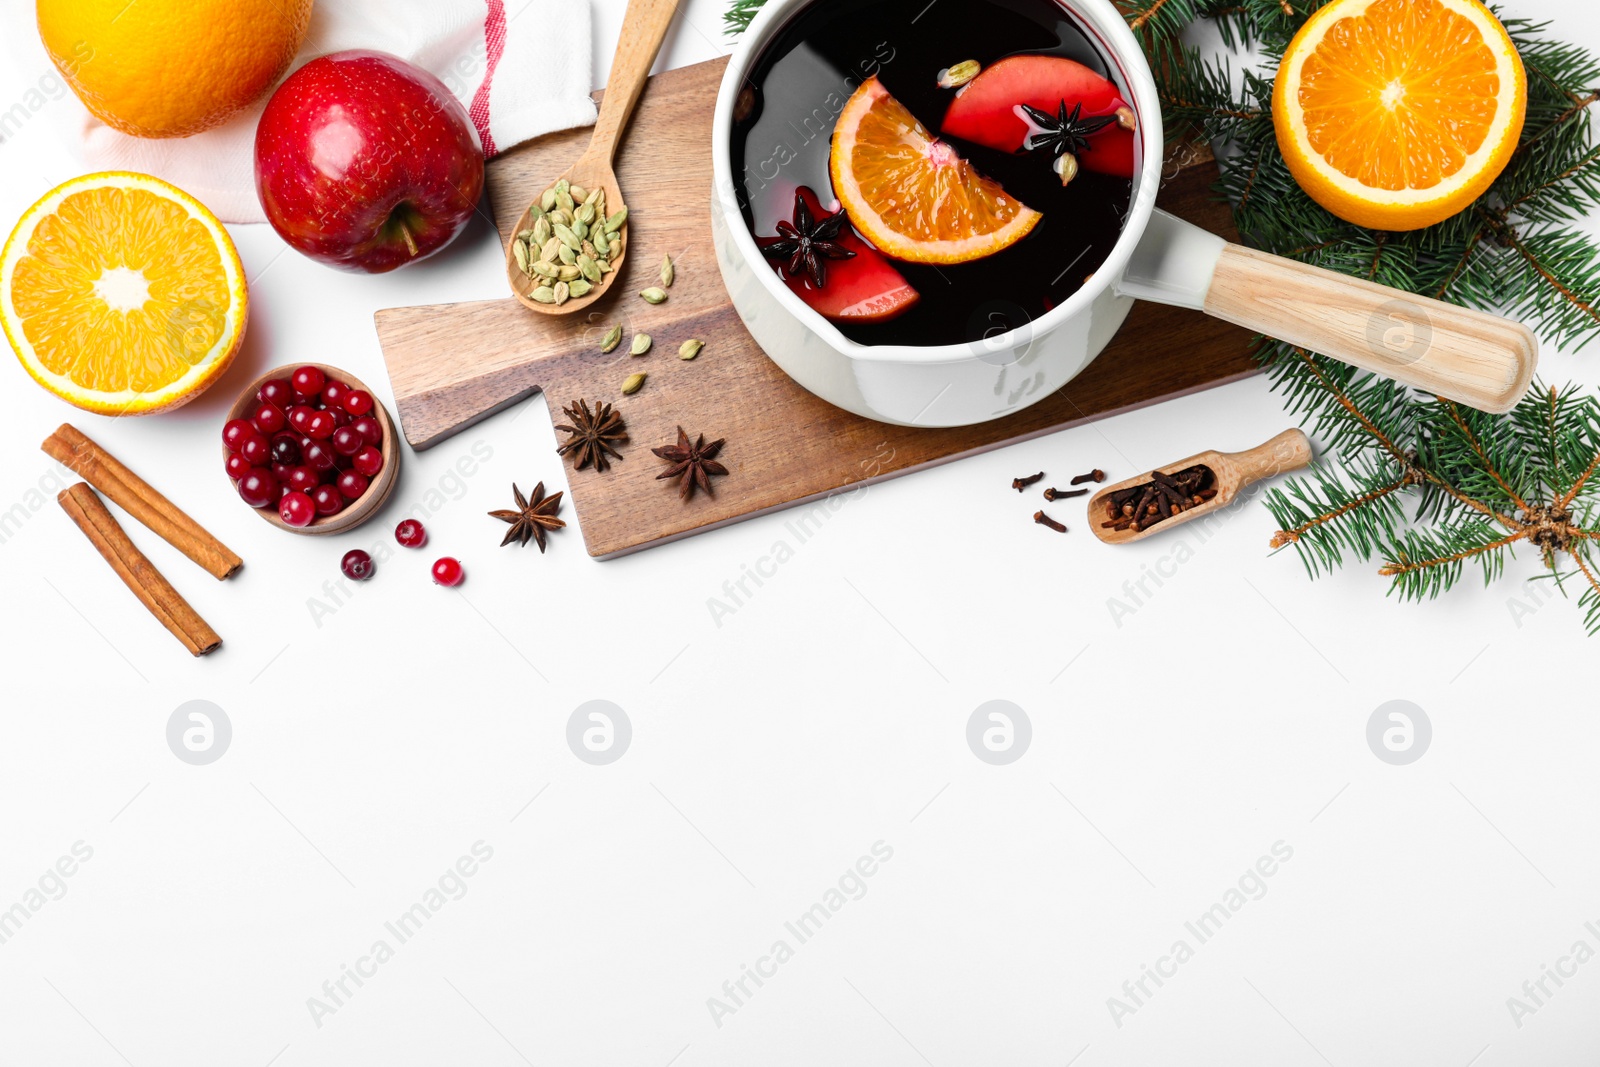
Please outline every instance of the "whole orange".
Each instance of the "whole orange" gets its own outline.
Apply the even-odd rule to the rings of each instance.
[[[37,18],[42,40],[55,65],[88,109],[109,125],[134,137],[185,137],[219,125],[267,93],[290,64],[307,32],[313,0],[37,0]]]

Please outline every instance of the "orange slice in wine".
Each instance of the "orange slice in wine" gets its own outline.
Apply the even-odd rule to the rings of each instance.
[[[864,82],[849,99],[835,127],[830,156],[830,170],[834,191],[858,231],[889,257],[915,263],[956,264],[983,258],[1009,247],[1030,232],[1042,216],[1010,195],[997,183],[983,176],[948,144],[937,139],[874,77]]]

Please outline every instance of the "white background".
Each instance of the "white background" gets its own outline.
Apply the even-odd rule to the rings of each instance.
[[[345,366],[390,399],[371,314],[388,306],[496,296],[500,256],[482,222],[435,261],[383,278],[344,276],[298,257],[264,227],[235,228],[251,281],[252,323],[242,358],[205,398],[171,415],[111,421],[75,412],[0,365],[0,511],[21,503],[30,517],[0,547],[5,729],[0,746],[0,910],[13,904],[81,840],[94,854],[0,951],[0,1064],[134,1065],[897,1064],[1588,1064],[1600,1050],[1600,961],[1587,963],[1518,1028],[1506,1000],[1600,927],[1594,654],[1575,606],[1523,587],[1537,561],[1517,560],[1505,581],[1419,606],[1394,602],[1372,563],[1311,583],[1292,554],[1268,555],[1271,518],[1252,503],[1208,540],[1176,532],[1114,551],[1090,536],[1080,508],[1058,507],[1071,535],[1039,529],[1009,480],[1043,468],[1053,483],[1096,465],[1118,478],[1207,447],[1247,448],[1294,423],[1262,380],[1252,380],[873,487],[847,501],[801,546],[781,513],[610,563],[590,561],[575,529],[556,536],[548,553],[497,547],[511,483],[566,485],[542,396],[406,462],[385,518],[333,542],[278,533],[238,503],[220,468],[218,433],[229,399],[262,368],[311,358]],[[57,482],[37,443],[68,418],[191,511],[248,561],[238,578],[218,584],[130,519],[132,536],[226,638],[221,652],[195,662],[134,602],[52,501]],[[494,857],[320,1027],[306,1002],[356,961],[480,839]],[[0,219],[79,170],[50,128],[66,105],[44,109],[0,149]],[[632,721],[632,747],[608,767],[581,763],[565,742],[568,715],[591,698],[615,701]],[[209,767],[178,761],[164,733],[175,707],[211,700],[232,720],[232,747]],[[384,543],[400,515],[429,507],[427,551],[399,551],[350,597],[329,594],[344,550]],[[1011,766],[980,763],[965,741],[968,716],[995,698],[1026,710],[1033,742]],[[1403,698],[1432,720],[1432,746],[1408,767],[1380,762],[1365,740],[1373,710]],[[784,930],[880,840],[894,854],[806,945]],[[1294,853],[1208,944],[1184,930],[1281,840]],[[659,61],[664,68],[723,54],[721,0],[692,0]],[[782,937],[796,954],[718,1026],[706,1003]],[[1106,1001],[1183,937],[1196,953],[1117,1026]],[[719,627],[707,603],[782,540],[796,553]],[[1600,15],[1556,0],[1513,0],[1511,14],[1553,18],[1562,38],[1596,43]],[[1596,382],[1596,354],[1545,353],[1545,378]],[[597,85],[623,21],[619,0],[596,10]],[[430,560],[459,555],[469,578],[458,592],[431,585]],[[0,102],[18,99],[45,71],[10,68]],[[1169,575],[1135,606],[1124,586],[1157,569]]]

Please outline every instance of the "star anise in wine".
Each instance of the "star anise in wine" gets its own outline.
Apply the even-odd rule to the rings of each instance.
[[[501,544],[502,548],[517,539],[524,546],[531,539],[536,541],[542,554],[546,546],[546,531],[564,528],[566,523],[557,517],[563,492],[558,492],[547,498],[544,494],[544,484],[540,481],[533,491],[531,499],[525,497],[513,482],[513,491],[517,508],[491,511],[488,515],[512,524]]]
[[[1058,114],[1053,116],[1048,112],[1025,104],[1021,105],[1031,121],[1040,130],[1026,137],[1024,147],[1029,151],[1047,147],[1056,159],[1068,152],[1090,151],[1088,136],[1117,120],[1114,115],[1081,119],[1082,101],[1078,102],[1069,115],[1064,99],[1059,106]]]
[[[556,425],[556,429],[572,435],[558,450],[558,455],[572,454],[575,458],[574,469],[579,471],[592,463],[595,470],[603,472],[609,467],[608,455],[619,459],[623,456],[613,445],[628,442],[622,417],[614,411],[611,404],[597,401],[597,408],[592,413],[586,401],[580,400],[574,405],[561,409],[574,425]]]
[[[827,259],[851,259],[856,253],[835,242],[849,219],[843,209],[816,219],[797,189],[792,222],[780,220],[776,226],[778,238],[762,246],[762,252],[768,259],[787,259],[786,269],[791,276],[807,275],[818,290],[825,285]]]
[[[707,495],[713,495],[710,480],[711,475],[728,475],[728,469],[714,459],[725,443],[725,438],[706,444],[703,433],[693,442],[679,425],[677,444],[654,448],[652,453],[672,463],[669,468],[657,476],[657,481],[676,477],[680,479],[680,498],[686,500],[691,497],[696,486],[704,490]]]

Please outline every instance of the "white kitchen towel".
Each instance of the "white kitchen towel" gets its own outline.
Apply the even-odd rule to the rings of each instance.
[[[593,123],[596,113],[591,97],[591,26],[588,0],[539,3],[534,0],[315,0],[309,34],[291,70],[320,55],[359,47],[398,55],[436,74],[465,105],[489,157],[542,133]],[[127,136],[101,123],[72,96],[56,117],[79,152],[87,170],[131,170],[157,175],[196,196],[226,222],[264,222],[253,179],[253,135],[266,98],[221,127],[182,139],[144,139]],[[13,42],[31,41],[30,58],[43,58],[31,0],[7,0],[0,24]]]

